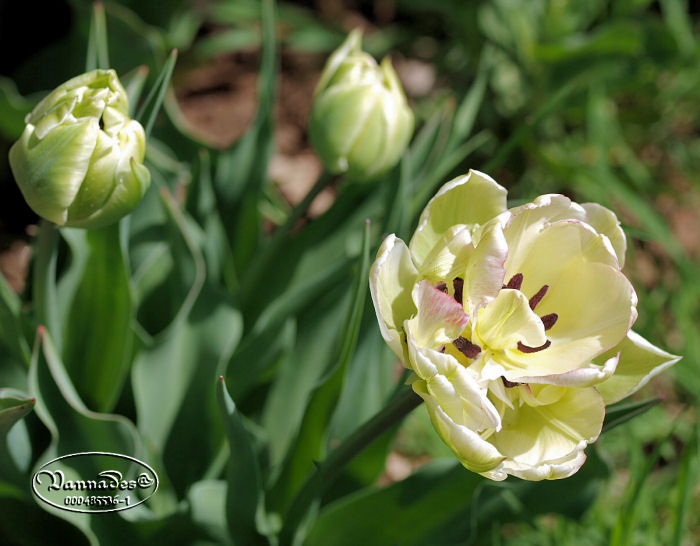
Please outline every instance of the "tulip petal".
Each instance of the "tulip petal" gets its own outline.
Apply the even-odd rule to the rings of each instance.
[[[500,415],[487,395],[487,389],[479,384],[471,371],[460,364],[453,356],[431,349],[417,346],[411,333],[407,331],[410,365],[420,379],[424,381],[428,392],[442,407],[452,420],[475,431],[479,431],[491,428],[500,429]]]
[[[19,141],[12,146],[9,155],[10,163],[24,198],[33,210],[42,216],[59,225],[64,225],[67,215],[66,209],[74,200],[85,177],[95,147],[99,126],[96,119],[87,118],[71,124],[57,125],[43,140],[34,136],[32,125],[27,125]]]
[[[485,305],[497,296],[503,284],[506,272],[504,265],[508,255],[508,248],[501,224],[495,223],[482,233],[479,241],[468,262],[465,276],[464,299],[464,308],[470,314],[475,314],[477,310]]]
[[[599,234],[589,226],[577,220],[566,220],[540,226],[536,229],[530,229],[528,237],[521,237],[516,245],[508,227],[504,231],[509,249],[506,265],[506,278],[519,273],[523,275],[521,290],[529,296],[536,293],[542,286],[555,284],[562,271],[573,262],[581,263],[582,268],[587,263],[602,263],[618,269],[617,258],[608,238]]]
[[[515,382],[543,384],[547,384],[570,387],[587,387],[599,384],[612,376],[615,372],[619,359],[617,354],[605,360],[601,366],[593,363],[586,366],[563,373],[540,376],[523,376],[518,373],[506,372],[505,376],[507,380]]]
[[[470,232],[467,226],[459,225],[450,227],[436,244],[423,262],[419,270],[420,276],[434,282],[451,280],[458,276],[463,277],[468,261],[474,250]]]
[[[492,350],[497,350],[515,349],[519,342],[530,347],[538,347],[546,343],[547,339],[543,325],[539,317],[531,310],[527,299],[519,290],[503,289],[493,301],[479,311],[475,329],[479,341]]]
[[[610,404],[618,401],[632,394],[645,385],[650,379],[679,361],[681,357],[670,354],[655,346],[634,331],[630,331],[621,343],[595,360],[603,360],[611,355],[619,353],[619,362],[614,375],[596,386],[601,393],[606,403]]]
[[[465,224],[469,226],[484,224],[506,209],[506,190],[487,175],[471,169],[468,174],[456,178],[442,186],[435,196],[428,203],[422,213],[416,230],[409,245],[416,264],[420,266],[438,241],[449,228],[457,224]]]
[[[392,234],[384,240],[378,252],[377,257],[370,270],[370,291],[382,336],[390,347],[398,357],[405,361],[405,344],[402,340],[401,328],[405,320],[414,315],[416,311],[411,295],[418,273],[411,259],[410,253],[404,242]]]
[[[415,285],[412,294],[413,300],[417,311],[416,315],[405,323],[405,329],[410,331],[419,346],[433,348],[438,348],[451,342],[459,337],[469,322],[469,318],[463,310],[462,305],[453,298],[435,287],[427,280],[423,280]]]
[[[502,429],[489,437],[489,441],[508,459],[503,467],[504,471],[530,480],[553,479],[568,476],[577,470],[586,458],[581,455],[587,444],[595,441],[600,433],[605,413],[605,406],[602,396],[593,388],[574,389],[562,387],[533,385],[519,387],[522,391],[530,389],[530,395],[541,402],[549,398],[556,401],[539,405],[522,404],[514,410],[506,409],[503,418]]]
[[[456,423],[444,410],[439,403],[429,392],[425,381],[419,380],[412,384],[414,391],[425,400],[430,417],[434,427],[443,441],[451,448],[461,463],[468,469],[475,472],[486,472],[494,469],[500,465],[504,458],[492,444],[482,439],[480,435],[466,426]]]
[[[597,232],[608,237],[617,256],[620,268],[624,267],[626,249],[627,245],[626,238],[619,221],[614,213],[605,207],[596,203],[583,203],[581,205],[586,213],[586,222],[592,226]]]
[[[541,317],[556,312],[558,319],[554,326],[546,332],[551,344],[548,348],[529,354],[516,350],[506,350],[506,359],[515,366],[524,369],[522,376],[541,376],[564,373],[587,366],[595,357],[614,346],[625,336],[636,318],[636,296],[631,285],[624,275],[613,267],[599,263],[572,262],[561,273],[557,281],[550,286],[547,294],[535,309]]]

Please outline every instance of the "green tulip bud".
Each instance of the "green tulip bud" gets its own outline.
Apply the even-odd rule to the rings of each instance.
[[[113,70],[94,70],[71,79],[58,87],[40,102],[25,119],[26,127],[20,138],[10,149],[9,158],[13,174],[28,205],[39,215],[61,226],[93,228],[105,226],[116,221],[134,209],[150,185],[150,173],[143,163],[145,148],[145,135],[143,127],[135,120],[130,119],[127,94]]]
[[[394,166],[406,148],[413,132],[414,120],[398,78],[388,58],[384,59],[380,65],[368,54],[361,50],[361,33],[357,30],[350,33],[347,39],[330,57],[323,71],[315,92],[309,127],[310,140],[327,169],[334,173],[346,173],[353,178],[366,179],[376,177]]]

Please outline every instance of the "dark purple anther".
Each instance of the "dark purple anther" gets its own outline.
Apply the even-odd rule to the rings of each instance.
[[[544,285],[538,292],[529,299],[529,306],[533,311],[542,299],[543,299],[547,292],[549,287],[548,285]]]
[[[436,285],[436,287],[437,289],[445,293],[447,293],[448,292],[446,283],[445,282],[441,282]]]
[[[505,287],[505,288],[518,290],[521,288],[523,280],[523,274],[521,273],[517,273],[511,278]]]
[[[530,347],[523,344],[523,343],[518,340],[517,347],[521,352],[526,353],[533,353],[538,352],[547,348],[551,345],[551,341],[547,340],[544,344],[538,347]]]
[[[458,303],[462,304],[463,296],[463,286],[464,282],[462,278],[457,277],[453,280],[454,294],[454,298]]]
[[[547,330],[551,329],[557,321],[559,316],[555,313],[550,313],[552,314],[548,314],[541,317],[541,320],[544,326],[544,329]]]
[[[508,381],[505,377],[501,376],[502,381],[505,387],[508,388],[512,388],[517,386],[521,384],[522,383]]]
[[[453,345],[468,358],[472,359],[476,358],[481,351],[481,349],[478,345],[474,344],[467,339],[461,336],[453,341]]]

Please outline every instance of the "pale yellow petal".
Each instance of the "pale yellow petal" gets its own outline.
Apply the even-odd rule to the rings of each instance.
[[[613,376],[596,386],[603,396],[607,405],[616,402],[635,392],[642,387],[653,377],[679,361],[681,357],[670,354],[655,346],[635,332],[630,331],[622,342],[601,356],[596,360],[602,360],[619,355],[619,362]]]
[[[385,340],[398,357],[404,360],[405,356],[405,345],[400,331],[404,321],[411,317],[416,311],[411,294],[418,273],[411,259],[410,253],[404,242],[393,235],[389,235],[383,242],[378,252],[377,257],[370,270],[370,290],[381,333]]]
[[[430,201],[422,212],[417,229],[412,238],[409,245],[417,265],[422,263],[445,232],[452,226],[460,224],[471,226],[485,223],[506,209],[506,190],[487,175],[471,169],[468,174],[454,179],[444,185]]]

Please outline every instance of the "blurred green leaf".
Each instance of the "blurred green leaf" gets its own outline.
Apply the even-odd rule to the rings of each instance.
[[[321,460],[325,456],[328,438],[328,427],[340,395],[345,378],[347,367],[355,351],[359,335],[363,312],[366,303],[367,281],[369,270],[369,243],[370,239],[369,220],[364,228],[363,246],[352,292],[339,338],[337,348],[332,357],[326,364],[324,376],[318,380],[318,387],[312,395],[307,407],[294,444],[286,456],[283,470],[270,494],[271,504],[284,514],[297,490],[303,483],[306,477],[314,468],[314,462]]]
[[[21,303],[19,298],[12,290],[5,279],[4,275],[0,274],[0,339],[12,352],[15,357],[28,366],[30,361],[30,350],[26,339],[22,330],[21,311]]]
[[[18,139],[24,130],[25,124],[24,120],[25,116],[31,112],[38,99],[32,98],[26,98],[19,94],[13,81],[5,76],[0,76],[0,133],[9,140],[13,141]]]
[[[635,417],[644,413],[658,404],[660,400],[655,398],[638,401],[623,401],[613,405],[606,407],[606,412],[601,434],[606,432],[617,426],[622,424]]]
[[[151,449],[162,456],[170,478],[177,491],[182,495],[191,482],[201,479],[223,440],[223,432],[216,417],[218,411],[211,393],[211,381],[221,373],[222,368],[229,359],[239,339],[242,325],[240,315],[224,293],[206,284],[188,315],[171,326],[150,345],[141,350],[134,363],[132,374],[133,390],[140,431]]]
[[[332,503],[322,511],[305,544],[400,544],[404,545],[443,544],[472,544],[486,531],[490,531],[492,523],[525,520],[542,513],[554,512],[581,515],[594,498],[600,480],[607,472],[603,463],[593,455],[579,472],[566,480],[534,483],[516,480],[499,483],[491,482],[465,469],[454,459],[436,459],[405,479],[383,488],[371,487]]]
[[[241,416],[227,391],[222,377],[217,383],[216,397],[231,451],[228,465],[227,476],[228,491],[226,497],[226,513],[229,533],[235,544],[250,545],[268,543],[261,532],[261,521],[264,522],[264,500],[260,470],[251,439]]]
[[[111,68],[109,60],[108,45],[108,39],[106,25],[104,5],[100,2],[94,2],[92,6],[92,13],[88,39],[85,71],[88,72],[97,69],[107,69]]]
[[[24,399],[0,397],[0,441],[3,441],[14,424],[34,409],[36,399]]]

